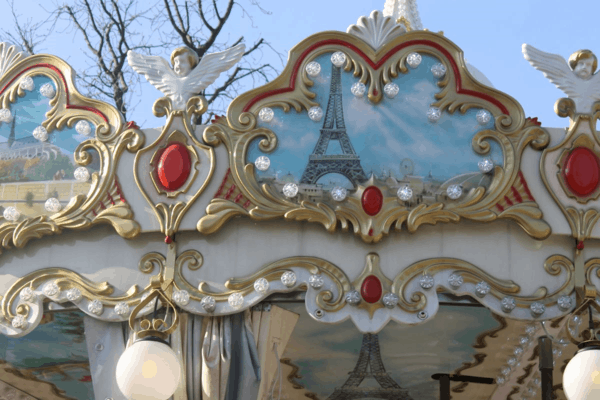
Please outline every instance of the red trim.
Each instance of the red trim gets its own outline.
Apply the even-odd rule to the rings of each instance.
[[[513,196],[514,196],[518,204],[523,202],[523,200],[520,194],[517,189],[513,186],[511,188]]]
[[[227,192],[224,198],[227,200],[230,198],[233,192],[236,188],[235,184],[232,184],[228,191]]]
[[[106,207],[102,201],[99,202],[99,203],[101,207],[103,210],[107,208]]]
[[[504,196],[504,199],[507,204],[509,207],[514,205],[514,204],[510,199],[508,196]]]
[[[214,196],[214,198],[218,198],[221,194],[227,181],[230,174],[230,169],[228,169],[226,174],[222,182]]]
[[[504,211],[504,207],[502,206],[498,203],[497,205],[496,203],[496,206],[500,212],[503,212]]]
[[[244,208],[248,208],[251,204],[250,200],[247,200],[244,204],[243,206]]]
[[[118,181],[116,177],[115,176],[115,181],[114,183],[116,187],[117,193],[119,195],[121,202],[126,202],[120,187],[118,183]]]
[[[520,178],[523,185],[525,191],[531,201],[535,201],[535,200],[529,189],[526,181],[522,173],[522,171],[519,171],[519,178]]]
[[[70,95],[68,89],[67,83],[65,78],[61,71],[56,67],[50,64],[38,64],[25,68],[9,81],[0,91],[1,96],[7,88],[20,76],[25,72],[32,69],[37,68],[47,68],[52,70],[59,75],[62,81],[64,86],[67,99],[67,109],[77,109],[89,111],[94,113],[101,117],[107,124],[109,122],[107,117],[103,113],[96,109],[91,107],[82,106],[78,106],[69,104]]]
[[[359,49],[355,46],[345,41],[337,39],[330,39],[315,43],[304,51],[297,60],[292,72],[291,81],[289,87],[274,90],[260,94],[249,101],[243,109],[245,113],[257,102],[265,98],[275,95],[290,92],[294,90],[296,81],[301,63],[312,51],[320,47],[330,45],[340,45],[352,50],[361,56],[373,69],[377,70],[396,52],[406,47],[414,45],[424,45],[432,47],[441,52],[447,59],[450,63],[456,78],[456,90],[458,94],[464,94],[480,98],[489,102],[497,106],[505,115],[510,115],[509,111],[501,102],[489,95],[466,89],[462,89],[462,82],[458,66],[456,62],[448,51],[442,46],[429,40],[413,40],[402,43],[392,49],[382,58],[376,64],[371,60]]]
[[[107,192],[107,194],[112,205],[115,205],[115,202],[113,198],[110,193],[111,192]]]
[[[236,203],[237,203],[241,200],[243,196],[242,197],[242,193],[239,193],[236,197],[234,201]]]

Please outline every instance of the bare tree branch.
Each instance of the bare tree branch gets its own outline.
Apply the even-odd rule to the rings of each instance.
[[[31,19],[24,19],[16,10],[14,0],[6,1],[11,10],[14,24],[14,32],[3,28],[0,32],[0,39],[11,43],[19,45],[30,54],[36,54],[38,46],[45,41],[54,29],[54,25],[55,17],[54,13],[50,13],[46,19],[42,21],[35,22]]]

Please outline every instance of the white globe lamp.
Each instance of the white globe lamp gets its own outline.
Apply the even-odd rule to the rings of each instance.
[[[569,362],[565,369],[562,382],[565,395],[570,400],[575,400],[596,399],[600,398],[600,346],[594,345],[582,347]]]
[[[152,335],[136,342],[124,351],[117,364],[116,377],[118,386],[124,396],[131,400],[165,400],[171,397],[178,386],[181,376],[181,365],[176,355],[166,342]]]

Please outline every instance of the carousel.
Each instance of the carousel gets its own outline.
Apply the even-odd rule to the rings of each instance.
[[[566,123],[557,129],[544,126],[509,95],[496,90],[480,71],[465,62],[461,48],[443,35],[423,29],[414,0],[386,0],[383,10],[362,17],[345,32],[325,31],[306,38],[291,49],[286,67],[274,81],[234,98],[226,113],[205,126],[194,124],[209,104],[199,93],[237,63],[245,50],[243,44],[199,59],[189,48],[174,49],[170,60],[128,52],[128,65],[163,93],[152,108],[164,125],[154,130],[126,121],[114,106],[80,95],[74,83],[75,73],[65,61],[51,55],[30,55],[8,43],[0,43],[0,296],[0,399],[167,400],[376,399],[415,400],[594,399],[600,397],[600,343],[595,334],[600,325],[600,207],[600,135],[595,127],[600,116],[600,84],[596,56],[589,50],[578,50],[567,59],[523,44],[523,57],[566,94],[555,103],[555,111]]]

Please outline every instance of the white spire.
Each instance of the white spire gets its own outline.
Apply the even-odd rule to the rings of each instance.
[[[422,30],[423,28],[420,17],[419,16],[417,4],[416,5],[417,0],[386,0],[383,11],[383,15],[392,17],[397,22],[404,24],[408,31],[415,30]]]

